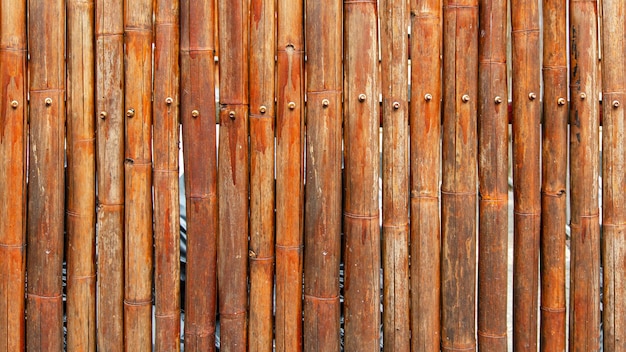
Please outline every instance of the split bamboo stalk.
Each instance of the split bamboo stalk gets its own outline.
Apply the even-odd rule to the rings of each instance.
[[[96,303],[95,226],[96,222],[95,201],[96,192],[95,145],[95,113],[94,98],[95,88],[94,5],[94,1],[69,0],[67,6],[67,128],[67,207],[66,214],[68,243],[67,250],[67,350],[96,351]]]
[[[408,106],[408,38],[407,34],[408,24],[408,3],[404,0],[386,0],[380,2],[380,33],[382,61],[381,73],[383,108],[383,232],[382,254],[383,274],[383,338],[385,351],[410,351],[409,246],[409,198],[405,195],[409,193]]]
[[[125,98],[126,120],[125,171],[125,281],[124,316],[124,338],[126,350],[139,351],[150,350],[152,346],[152,264],[153,260],[152,201],[152,166],[151,145],[152,104],[151,100],[152,90],[152,16],[153,0],[134,1],[126,0],[124,9],[125,63]]]
[[[153,144],[154,172],[153,176],[154,188],[155,292],[155,351],[180,351],[180,216],[178,180],[179,172],[179,113],[178,109],[180,72],[179,65],[179,0],[155,0],[154,95],[153,107],[154,115],[154,140]]]
[[[276,5],[275,1],[252,0],[250,4],[250,72],[249,83],[250,105],[250,240],[249,248],[250,290],[249,351],[273,351],[273,309],[274,267],[274,167],[275,67],[276,43],[275,39],[276,27],[275,21]]]
[[[341,216],[342,120],[342,0],[306,0],[305,36],[307,40],[307,80],[306,173],[305,214],[304,299],[304,351],[340,351],[340,313],[339,276],[341,241]]]
[[[183,151],[185,170],[187,225],[187,253],[185,303],[185,351],[215,351],[215,343],[217,291],[217,242],[218,220],[217,182],[216,116],[214,60],[215,46],[215,5],[213,0],[181,0],[181,40],[180,44],[181,84],[181,114],[183,125]]]
[[[540,241],[540,148],[540,85],[539,16],[537,0],[511,0],[512,26],[512,71],[513,139],[514,219],[513,325],[513,350],[518,351],[537,351],[537,343],[538,260]]]
[[[379,350],[380,308],[380,239],[378,197],[379,173],[379,116],[377,10],[376,1],[344,0],[344,7],[344,99],[345,103],[344,116],[344,162],[345,168],[344,229],[345,241],[344,262],[345,268],[344,303],[345,331],[344,343],[346,351],[368,351]]]
[[[595,1],[570,1],[570,95],[571,99],[570,112],[570,145],[571,225],[571,252],[569,347],[569,351],[598,351],[600,347],[600,239],[598,199],[599,153],[598,53],[597,12],[597,5]]]
[[[65,124],[65,0],[44,2],[29,2],[28,33],[30,92],[29,165],[27,251],[28,284],[27,291],[27,350],[50,350],[59,351],[63,349],[63,320],[62,275],[64,238]]]
[[[410,275],[411,293],[411,351],[439,351],[441,340],[440,336],[441,278],[440,254],[441,248],[439,202],[439,186],[441,167],[440,152],[442,83],[441,79],[442,29],[442,0],[411,0],[411,97],[410,111],[411,205],[411,271]]]
[[[624,243],[623,234],[626,229],[626,176],[626,152],[624,140],[626,129],[623,105],[626,101],[626,59],[623,54],[626,50],[626,27],[624,27],[623,16],[626,10],[626,4],[622,1],[602,0],[602,81],[603,89],[602,120],[603,124],[602,157],[602,174],[603,178],[602,197],[603,202],[602,213],[603,305],[603,339],[605,351],[626,351],[626,329],[624,311],[626,307],[622,297],[626,288],[623,268],[626,266],[626,247]]]
[[[301,351],[303,330],[302,320],[303,250],[303,183],[304,81],[304,35],[303,31],[304,7],[303,1],[278,0],[277,60],[277,80],[276,171],[276,217],[277,221],[276,234],[276,351]]]
[[[444,103],[442,153],[443,162],[441,194],[442,222],[442,310],[442,351],[475,350],[476,227],[477,139],[478,37],[478,0],[445,0],[443,10],[443,81]]]
[[[565,261],[566,245],[566,206],[567,150],[567,77],[566,0],[543,0],[543,79],[544,85],[542,139],[542,187],[541,200],[542,218],[550,220],[541,223],[541,303],[540,342],[542,351],[565,351],[566,333]]]
[[[26,137],[27,133],[26,86],[26,1],[5,0],[0,2],[0,77],[0,130],[0,175],[0,257],[0,320],[6,323],[0,325],[0,351],[24,351],[25,327],[25,268],[26,258],[25,254],[26,204]]]
[[[478,342],[480,350],[495,351],[507,351],[507,294],[508,260],[508,130],[508,95],[506,62],[507,48],[507,0],[480,0],[479,4],[480,8],[479,70],[478,113],[478,128],[479,210],[478,294]]]
[[[248,286],[247,280],[248,238],[249,233],[248,222],[248,195],[249,189],[248,154],[248,41],[249,9],[247,0],[218,0],[218,30],[220,46],[220,126],[218,158],[219,202],[222,206],[219,207],[218,259],[218,287],[221,334],[221,347],[228,351],[245,351],[247,347],[247,316]]]

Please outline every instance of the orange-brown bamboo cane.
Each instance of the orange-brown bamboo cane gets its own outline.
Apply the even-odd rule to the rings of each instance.
[[[344,99],[345,103],[344,116],[344,163],[345,167],[344,222],[345,248],[344,254],[345,276],[344,294],[345,300],[344,310],[345,324],[345,349],[349,351],[379,350],[380,308],[380,268],[381,262],[378,194],[379,176],[379,118],[377,14],[376,1],[357,1],[345,0],[344,5]]]
[[[542,138],[542,170],[541,217],[550,221],[543,221],[541,225],[541,300],[540,345],[542,351],[564,351],[566,334],[565,262],[566,240],[566,193],[567,163],[567,79],[566,0],[543,0],[543,80],[544,84]]]
[[[511,0],[512,21],[512,85],[513,125],[512,129],[514,197],[514,257],[513,290],[513,350],[518,351],[536,351],[537,343],[538,260],[540,240],[540,167],[539,159],[540,147],[540,84],[539,19],[537,0]]]
[[[95,171],[95,108],[94,104],[95,90],[94,5],[94,1],[84,1],[70,0],[67,4],[67,129],[67,209],[66,214],[68,243],[67,250],[67,350],[96,351],[96,316],[95,217],[96,176]]]
[[[154,139],[153,146],[154,171],[153,175],[154,193],[155,289],[155,351],[180,351],[180,219],[178,179],[179,133],[179,81],[180,77],[179,62],[179,0],[156,0],[155,5],[154,95],[153,103],[154,118]]]
[[[0,175],[0,258],[0,320],[6,323],[0,325],[0,351],[24,351],[25,327],[25,303],[24,299],[25,289],[25,269],[26,258],[25,254],[26,204],[26,135],[27,131],[26,106],[26,1],[5,0],[0,2],[0,77],[0,168],[3,170]]]
[[[603,99],[602,110],[602,245],[603,283],[603,339],[605,351],[626,351],[626,332],[623,295],[626,285],[623,268],[626,267],[626,248],[624,244],[623,234],[626,229],[626,176],[626,152],[624,138],[626,131],[624,108],[626,101],[626,42],[626,27],[624,27],[623,16],[626,10],[626,4],[622,1],[602,0],[602,95]]]
[[[276,1],[255,0],[250,2],[250,70],[249,83],[250,105],[250,240],[249,248],[250,290],[249,351],[273,351],[273,300],[274,278],[274,120],[275,83],[276,27]]]
[[[410,237],[411,257],[410,275],[411,293],[411,351],[439,351],[441,342],[440,333],[441,280],[440,271],[440,239],[439,186],[441,165],[440,156],[442,82],[441,78],[442,30],[442,0],[412,0],[410,4],[411,10],[411,69],[410,140],[411,180],[410,190],[411,208],[411,233]]]
[[[304,351],[340,351],[340,311],[339,278],[341,236],[341,195],[342,139],[341,135],[342,117],[342,0],[306,0],[305,35],[307,42],[307,69],[306,174],[305,209],[304,302]]]
[[[30,85],[29,163],[27,251],[28,285],[27,290],[27,350],[52,350],[59,351],[63,349],[63,320],[62,275],[64,233],[65,127],[65,0],[29,3],[28,25],[29,71]]]
[[[570,306],[569,351],[598,351],[600,347],[600,239],[598,199],[599,195],[598,183],[599,177],[599,146],[598,55],[597,4],[593,1],[570,1],[570,95],[571,99],[570,112],[570,145],[571,225]]]
[[[216,112],[214,71],[215,35],[215,8],[213,0],[182,0],[181,5],[181,62],[181,115],[183,126],[183,147],[185,172],[187,223],[187,254],[185,304],[185,351],[215,351],[217,280],[217,241],[218,221],[217,188]]]
[[[409,276],[409,199],[405,196],[409,193],[408,106],[408,39],[407,32],[409,16],[407,2],[403,0],[386,0],[380,2],[380,32],[382,63],[381,72],[383,111],[383,235],[382,249],[383,283],[383,338],[385,351],[410,351]]]
[[[218,280],[221,347],[228,351],[245,351],[247,347],[247,315],[248,287],[247,283],[248,233],[248,194],[249,190],[248,155],[248,43],[248,0],[218,0],[218,30],[220,46],[219,84],[220,92],[220,118],[218,180],[219,186]]]
[[[281,351],[301,351],[303,330],[302,320],[303,224],[303,184],[304,80],[304,35],[303,31],[304,5],[303,1],[279,0],[277,7],[278,11],[277,52],[277,84],[276,163],[276,292],[276,350]]]
[[[152,92],[152,26],[153,4],[152,0],[134,1],[126,0],[124,8],[125,66],[125,99],[126,119],[125,172],[125,285],[124,308],[124,333],[125,349],[136,351],[148,350],[152,348],[152,323],[151,319],[152,303],[153,247],[152,214],[152,146],[151,138],[152,112],[151,96]]]
[[[506,60],[507,48],[506,44],[507,2],[500,0],[480,0],[479,76],[478,107],[479,202],[478,300],[478,342],[480,350],[493,351],[507,351],[507,295],[508,253],[508,96]]]

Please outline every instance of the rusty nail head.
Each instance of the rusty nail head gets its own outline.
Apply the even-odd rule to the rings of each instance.
[[[582,100],[586,99],[586,92],[585,94],[584,92],[580,94],[580,97]]]
[[[45,103],[48,107],[49,106],[52,104],[52,99],[48,97],[49,98],[45,98]]]
[[[193,118],[197,118],[199,115],[199,111],[197,110],[192,110],[191,114]]]
[[[167,105],[171,105],[173,102],[173,98],[169,97],[168,96],[165,100],[165,101]]]
[[[535,100],[536,98],[536,93],[532,92],[528,94],[528,96],[530,100]]]
[[[432,99],[432,95],[429,93],[425,95],[424,99],[427,101],[433,100]]]
[[[288,105],[289,109],[293,110],[294,108],[295,110],[296,104],[296,103],[292,101],[293,102],[289,102]]]
[[[10,104],[13,109],[16,109],[19,105],[18,101],[16,100],[12,100]]]
[[[398,102],[394,102],[393,104],[393,108],[396,110],[398,110],[400,107],[400,103]]]
[[[560,105],[561,106],[565,105],[566,101],[565,99],[561,97],[562,98],[559,98],[557,102],[559,106]]]
[[[105,111],[101,111],[99,115],[101,119],[105,119],[107,115],[107,112]]]
[[[462,100],[465,104],[466,103],[470,101],[470,96],[466,94],[462,96]]]
[[[235,119],[235,115],[236,115],[235,111],[230,111],[229,114],[230,119],[233,120]]]
[[[131,109],[127,110],[126,115],[128,118],[132,118],[135,114],[135,111],[132,107]]]
[[[327,99],[323,99],[322,102],[322,106],[324,107],[328,107],[329,105],[329,100]]]
[[[620,106],[620,102],[618,100],[614,100],[612,103],[612,104],[614,108],[618,108]]]
[[[263,105],[259,108],[260,113],[264,114],[267,110],[267,107]]]
[[[497,104],[501,104],[502,102],[502,98],[500,96],[496,96],[495,99],[495,103]]]
[[[362,94],[359,95],[358,98],[360,102],[362,102],[366,100],[366,95],[362,93]]]

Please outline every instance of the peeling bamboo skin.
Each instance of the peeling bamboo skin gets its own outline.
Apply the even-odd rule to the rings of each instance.
[[[0,72],[0,167],[3,171],[0,175],[0,209],[0,275],[0,320],[8,323],[0,325],[0,351],[23,351],[25,342],[25,281],[26,261],[25,240],[26,218],[26,137],[27,133],[26,74],[27,41],[26,34],[26,2],[9,0],[0,2],[0,61],[2,65]],[[17,107],[10,106],[13,101],[19,102]]]
[[[60,0],[49,2],[35,2],[30,4],[29,11],[28,43],[30,58],[29,68],[30,88],[29,168],[27,244],[27,265],[28,271],[27,308],[28,313],[26,343],[27,350],[63,350],[63,340],[62,263],[63,259],[64,214],[65,199],[64,194],[65,172],[64,168],[65,114],[65,66],[64,62],[65,44],[65,1]]]
[[[570,121],[570,155],[573,166],[570,171],[572,248],[571,263],[569,345],[570,351],[598,351],[600,347],[600,236],[598,203],[599,149],[599,110],[598,95],[597,8],[595,2],[571,1],[570,6],[570,94],[571,98]]]

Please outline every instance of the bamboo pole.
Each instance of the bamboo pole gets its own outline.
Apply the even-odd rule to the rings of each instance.
[[[154,98],[153,102],[154,120],[154,141],[153,145],[154,163],[154,209],[155,271],[155,351],[180,351],[180,217],[178,180],[179,172],[179,113],[178,109],[180,72],[179,65],[179,1],[171,0],[155,0],[155,17]]]
[[[245,351],[247,347],[247,312],[248,290],[247,286],[248,230],[248,194],[249,190],[248,141],[248,0],[233,1],[227,0],[218,0],[218,30],[220,46],[220,120],[218,177],[219,187],[219,206],[218,261],[218,287],[221,330],[221,347],[228,351]]]
[[[180,43],[181,85],[181,116],[183,124],[183,151],[185,170],[187,225],[187,254],[185,304],[185,351],[215,351],[215,345],[217,290],[217,242],[218,220],[217,185],[216,116],[214,61],[215,45],[215,5],[213,0],[192,1],[184,0],[181,3],[181,39]]]
[[[275,22],[276,6],[275,1],[252,0],[250,4],[250,72],[249,83],[250,105],[250,225],[249,263],[250,267],[250,311],[249,332],[250,336],[249,351],[272,351],[273,339],[274,237],[274,118],[275,84],[276,26]]]
[[[409,204],[406,195],[409,191],[408,108],[408,9],[407,2],[403,0],[389,1],[380,1],[381,47],[382,63],[383,133],[383,250],[382,254],[383,274],[383,337],[385,351],[410,351],[409,271]]]
[[[26,1],[5,0],[0,2],[0,77],[0,113],[0,167],[2,171],[0,177],[0,259],[0,320],[6,323],[0,325],[0,351],[24,351],[25,327],[25,300],[24,302],[26,259],[25,253],[26,205],[26,137],[27,133],[26,86]]]
[[[537,351],[538,260],[540,240],[540,165],[539,161],[540,115],[540,86],[539,17],[537,0],[511,0],[512,47],[513,157],[514,201],[514,251],[513,296],[513,350],[518,351]]]
[[[411,351],[439,351],[441,342],[440,327],[441,288],[440,255],[441,248],[439,202],[439,186],[441,166],[440,155],[442,83],[440,74],[442,67],[441,59],[442,49],[442,0],[411,0],[411,90],[410,118],[411,198],[411,265],[410,269],[411,299]]]
[[[507,70],[506,66],[507,44],[507,1],[483,0],[479,2],[480,9],[479,69],[478,111],[478,121],[479,203],[478,298],[478,342],[480,350],[497,351],[507,351],[507,293],[508,257],[508,104]]]
[[[304,171],[303,158],[304,106],[304,35],[303,31],[304,5],[302,1],[278,0],[277,65],[277,82],[276,171],[276,222],[276,350],[281,351],[301,351],[303,330],[302,320],[303,250],[303,176]]]
[[[565,263],[566,245],[566,193],[567,163],[567,83],[566,0],[543,0],[543,73],[544,85],[542,139],[542,173],[541,214],[542,218],[551,220],[542,222],[541,227],[541,321],[540,342],[542,351],[565,351],[566,333]]]
[[[124,324],[124,333],[125,349],[135,351],[151,350],[152,346],[152,324],[151,320],[152,300],[152,250],[153,246],[152,215],[152,168],[151,143],[152,105],[151,101],[152,87],[152,4],[152,0],[134,1],[126,0],[124,9],[125,63],[125,98],[126,122],[125,179],[125,267]]]
[[[28,282],[27,293],[27,350],[63,350],[63,318],[62,279],[64,218],[65,104],[64,98],[65,94],[65,0],[46,2],[29,2],[28,31],[30,93],[29,164],[27,254]]]
[[[67,350],[96,351],[96,315],[95,216],[96,177],[95,172],[95,114],[94,97],[95,89],[94,5],[93,1],[86,1],[69,0],[67,6],[67,80],[68,84],[67,95],[67,231],[68,240],[67,253]]]
[[[626,4],[622,1],[602,0],[602,95],[603,99],[602,110],[602,178],[602,253],[603,275],[603,339],[605,351],[626,351],[626,330],[624,313],[625,303],[621,297],[626,290],[623,269],[626,265],[626,254],[623,236],[626,225],[626,195],[623,191],[626,187],[625,171],[626,151],[623,138],[626,134],[623,105],[626,101],[626,59],[623,54],[626,50],[626,31],[623,20],[623,15],[626,10]]]
[[[341,133],[342,119],[342,64],[342,1],[334,0],[319,1],[315,0],[306,0],[305,36],[307,40],[307,79],[306,166],[305,219],[304,294],[304,351],[340,351],[340,317],[339,278],[341,235],[341,175],[342,159],[341,155],[342,141]]]
[[[598,67],[597,8],[596,1],[570,1],[570,95],[571,99],[570,112],[570,161],[571,209],[571,263],[569,345],[569,351],[598,351],[600,347],[600,238],[598,200],[599,192],[598,186],[599,168],[598,161],[599,139]]]

